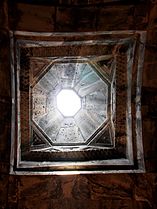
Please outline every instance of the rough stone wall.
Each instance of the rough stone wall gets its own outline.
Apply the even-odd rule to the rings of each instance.
[[[0,3],[0,209],[62,209],[60,208],[69,209],[83,209],[87,208],[92,209],[137,209],[157,209],[157,203],[157,143],[157,65],[157,0],[150,0],[125,1],[103,0],[86,0],[82,1],[74,0],[65,0],[45,1],[45,6],[42,5],[44,1],[40,0],[40,5],[17,3],[14,1],[1,0]],[[143,135],[146,169],[146,174],[118,174],[96,175],[51,176],[13,176],[9,175],[10,140],[11,114],[11,91],[10,68],[9,45],[9,29],[17,30],[36,31],[50,31],[54,32],[71,31],[125,30],[147,30],[147,38],[144,69],[143,74],[142,99]],[[30,3],[36,1],[26,1]]]

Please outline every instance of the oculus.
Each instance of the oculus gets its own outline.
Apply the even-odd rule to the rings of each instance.
[[[81,100],[80,98],[73,90],[69,89],[64,89],[60,91],[57,96],[57,107],[59,111],[64,115],[62,116],[68,117],[72,117],[80,110],[81,106]]]

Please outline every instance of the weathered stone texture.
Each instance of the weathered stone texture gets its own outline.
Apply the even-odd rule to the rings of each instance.
[[[28,209],[39,208],[43,208],[47,209],[52,208],[64,208],[68,209],[79,208],[88,208],[93,209],[97,208],[118,209],[123,208],[134,209],[138,209],[151,208],[155,209],[156,205],[155,195],[157,190],[157,186],[156,182],[157,176],[154,174],[130,174],[132,175],[124,174],[116,174],[112,175],[108,174],[109,175],[105,175],[65,176],[28,176],[10,177],[10,181],[8,193],[8,203],[10,207],[20,209],[24,208]]]
[[[143,136],[145,155],[145,161],[147,170],[154,172],[156,172],[157,170],[157,151],[156,153],[157,145],[156,135],[157,133],[157,112],[156,108],[157,100],[157,70],[156,66],[157,54],[157,31],[156,29],[157,25],[156,21],[157,17],[157,2],[153,0],[151,5],[150,3],[150,8],[148,16],[147,14],[148,19],[147,34],[147,38],[145,56],[145,62],[143,72],[143,79],[142,98],[142,102],[143,124]]]
[[[78,7],[80,8],[74,7],[67,7],[69,8],[63,7],[58,7],[56,11],[56,18],[55,31],[59,31],[63,32],[70,31],[84,31],[95,30],[96,28],[96,22],[97,8],[89,7]]]
[[[55,8],[50,6],[41,6],[33,5],[25,4],[27,5],[22,4],[18,4],[16,8],[16,12],[17,11],[19,15],[19,19],[16,27],[18,30],[31,31],[47,31],[45,32],[53,31],[54,29],[54,20]],[[15,13],[14,15],[16,15]]]
[[[10,134],[11,114],[11,96],[10,92],[11,86],[10,65],[10,59],[9,40],[8,21],[7,6],[7,2],[5,1],[1,1],[0,6],[0,58],[0,169],[1,173],[8,173],[9,163],[9,159],[10,153],[9,155],[10,149]]]
[[[75,32],[78,31],[111,30],[131,30],[135,29],[138,30],[142,30],[147,27],[148,23],[148,12],[149,4],[144,3],[136,6],[134,4],[126,5],[119,5],[111,6],[102,2],[103,1],[92,3],[89,0],[87,4],[84,0],[80,2],[72,1],[71,3],[64,1],[64,3],[55,3],[49,6],[23,4],[21,3],[14,4],[10,4],[9,11],[9,17],[10,27],[17,30],[38,31],[52,31],[63,32],[71,31]]]
[[[8,177],[9,179],[8,175],[6,175],[0,174],[0,208],[2,209],[6,209],[8,194]],[[1,172],[1,168],[0,166],[0,170]]]
[[[130,5],[132,6],[117,6],[113,7],[109,6],[100,8],[98,12],[97,23],[97,30],[126,30],[133,29],[134,25],[134,21],[133,17],[134,13],[134,6]]]
[[[43,176],[37,177],[36,176],[30,177],[26,176],[28,177],[22,177],[18,179],[19,183],[18,186],[18,190],[19,194],[18,196],[19,208],[33,208],[34,206],[37,208],[46,208],[44,209],[50,208],[51,201],[56,199],[60,200],[63,198],[61,181],[60,178]]]

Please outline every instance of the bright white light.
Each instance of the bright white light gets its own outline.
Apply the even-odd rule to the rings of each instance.
[[[57,96],[57,107],[61,113],[65,116],[74,116],[78,111],[81,107],[81,101],[79,96],[72,90],[62,89],[64,90],[61,90]]]

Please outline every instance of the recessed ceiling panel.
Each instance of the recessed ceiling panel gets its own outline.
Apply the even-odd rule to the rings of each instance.
[[[33,173],[46,174],[58,173],[63,171],[72,172],[88,173],[93,172],[101,173],[114,172],[139,172],[144,170],[142,142],[141,111],[140,99],[141,89],[141,76],[144,54],[145,32],[134,31],[116,32],[78,33],[63,33],[57,34],[18,32],[11,34],[12,56],[12,94],[14,102],[13,107],[12,145],[11,160],[11,172],[33,174]]]

